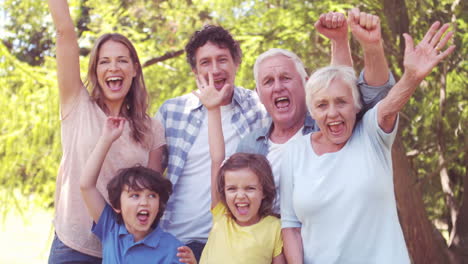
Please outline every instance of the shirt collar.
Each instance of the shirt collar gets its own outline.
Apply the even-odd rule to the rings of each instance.
[[[144,244],[150,247],[157,248],[159,244],[162,233],[162,230],[159,226],[159,225],[141,240],[133,244]],[[133,238],[133,235],[129,233],[125,226],[125,224],[119,224],[119,228],[118,233],[119,238],[122,236],[132,236]]]
[[[308,111],[307,110],[306,116],[304,121],[304,125],[302,129],[302,134],[305,135],[313,131],[317,130],[315,126],[315,122],[312,118]],[[256,141],[263,140],[267,140],[273,128],[273,121],[270,119],[269,123],[267,127],[268,128],[263,128],[259,130],[256,136]]]

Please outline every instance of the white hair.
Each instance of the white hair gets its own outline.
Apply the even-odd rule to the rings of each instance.
[[[303,85],[305,85],[306,80],[307,76],[307,73],[301,60],[296,54],[290,51],[282,49],[274,48],[272,48],[258,56],[254,65],[254,76],[256,84],[257,90],[258,93],[259,83],[258,77],[259,71],[259,66],[265,59],[281,55],[286,57],[290,59],[294,62],[296,70],[299,74],[302,80]]]
[[[306,97],[306,101],[307,107],[310,113],[312,113],[312,99],[315,94],[319,91],[330,86],[331,82],[336,79],[343,81],[351,90],[352,95],[355,107],[359,110],[362,108],[361,100],[359,91],[357,85],[356,86],[357,79],[353,68],[348,66],[327,66],[316,71],[311,75],[305,86]]]

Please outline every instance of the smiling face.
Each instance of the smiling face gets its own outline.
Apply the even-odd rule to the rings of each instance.
[[[126,46],[119,42],[109,40],[101,45],[97,62],[96,72],[99,85],[101,88],[104,95],[104,103],[109,107],[116,104],[121,105],[125,98],[132,84],[133,79],[136,75],[136,64],[131,60],[130,52]]]
[[[226,199],[226,203],[237,224],[241,226],[249,226],[255,224],[260,220],[259,211],[264,196],[262,187],[257,175],[248,168],[236,170],[229,170],[225,172],[225,184],[224,191]]]
[[[126,227],[129,233],[131,233],[134,237],[135,241],[138,241],[144,238],[152,229],[151,227],[158,213],[160,201],[158,193],[145,188],[138,190],[130,189],[128,185],[124,185],[123,191],[120,196],[120,209],[114,209],[116,212],[121,214]]]
[[[335,79],[331,81],[329,86],[319,90],[311,95],[311,99],[310,106],[311,114],[317,123],[324,138],[328,144],[333,144],[343,146],[351,136],[356,120],[356,115],[359,110],[356,106],[353,97],[351,88],[340,79]]]
[[[281,54],[278,54],[271,57],[267,58],[260,63],[258,67],[258,73],[257,90],[261,101],[272,118],[275,126],[280,126],[284,128],[291,128],[297,125],[302,126],[307,110],[305,102],[305,97],[304,82],[297,70],[293,60]]]
[[[219,90],[226,84],[231,86],[230,96],[228,97],[228,101],[222,103],[228,104],[232,98],[232,92],[233,94],[235,76],[239,65],[235,63],[229,49],[227,48],[222,48],[215,44],[209,41],[204,45],[198,48],[195,54],[196,62],[196,66],[193,70],[195,74],[203,76],[208,83],[208,74],[210,71],[213,75],[215,88]]]

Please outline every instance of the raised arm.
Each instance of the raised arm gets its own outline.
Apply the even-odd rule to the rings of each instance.
[[[63,117],[70,111],[74,99],[83,87],[83,84],[80,78],[79,51],[76,34],[73,22],[70,15],[68,4],[66,0],[48,0],[48,4],[56,30],[56,49],[57,71],[61,111]]]
[[[330,39],[332,44],[331,65],[338,65],[353,66],[353,65],[348,38],[348,25],[344,14],[336,12],[329,12],[320,16],[318,21],[314,25],[317,31],[329,39]]]
[[[192,93],[199,98],[207,110],[208,118],[208,138],[210,151],[211,161],[211,208],[214,208],[220,200],[217,188],[217,178],[220,167],[225,157],[225,145],[221,121],[221,114],[220,107],[225,98],[229,96],[227,92],[231,90],[226,83],[219,91],[214,87],[214,80],[211,71],[208,76],[209,77],[208,84],[203,76],[199,75],[197,79],[197,83],[199,90]]]
[[[119,138],[123,131],[125,119],[120,117],[108,117],[106,121],[100,137],[91,155],[89,156],[82,174],[80,178],[80,187],[83,199],[92,218],[97,223],[105,206],[106,203],[102,195],[98,190],[96,186],[97,181],[102,165],[109,150],[113,142],[118,138]]]
[[[349,13],[348,20],[353,36],[357,39],[363,49],[364,59],[364,78],[367,84],[371,86],[380,86],[386,83],[389,77],[389,68],[385,56],[383,46],[383,41],[381,37],[381,33],[380,20],[378,16],[372,15],[364,12],[360,12],[358,8],[353,8]]]
[[[403,35],[405,39],[404,66],[405,70],[402,77],[389,93],[382,101],[379,107],[377,115],[379,126],[386,132],[392,132],[398,113],[408,101],[420,83],[432,70],[438,63],[454,51],[455,47],[453,44],[443,52],[440,51],[453,36],[453,32],[449,32],[442,38],[450,24],[444,24],[439,30],[440,24],[438,21],[433,24],[425,35],[422,41],[415,47],[412,37],[405,33]]]

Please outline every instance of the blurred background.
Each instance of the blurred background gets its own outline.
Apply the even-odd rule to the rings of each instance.
[[[321,14],[330,11],[346,12],[354,6],[380,16],[386,54],[391,70],[397,79],[401,76],[404,45],[402,33],[409,32],[417,42],[435,20],[450,23],[455,35],[453,42],[457,47],[456,51],[426,78],[400,116],[399,136],[394,148],[394,175],[399,215],[413,263],[468,263],[468,143],[467,41],[468,1],[454,0],[343,0],[339,1],[319,0],[278,0],[274,1],[236,0],[210,1],[196,0],[70,0],[69,4],[79,37],[82,77],[86,74],[89,53],[95,40],[103,33],[118,32],[127,36],[135,44],[144,67],[144,74],[150,94],[150,116],[154,115],[162,101],[195,90],[195,82],[182,50],[193,32],[208,23],[221,25],[230,31],[241,44],[243,59],[235,84],[251,89],[255,88],[252,69],[256,56],[272,47],[289,49],[301,57],[309,73],[328,64],[330,60],[330,43],[314,30],[313,25]],[[46,263],[53,232],[51,221],[53,216],[55,181],[61,154],[58,94],[54,54],[55,31],[47,7],[47,1],[25,0],[0,0],[0,134],[0,263]],[[364,65],[358,42],[350,39],[356,71],[360,71]]]

